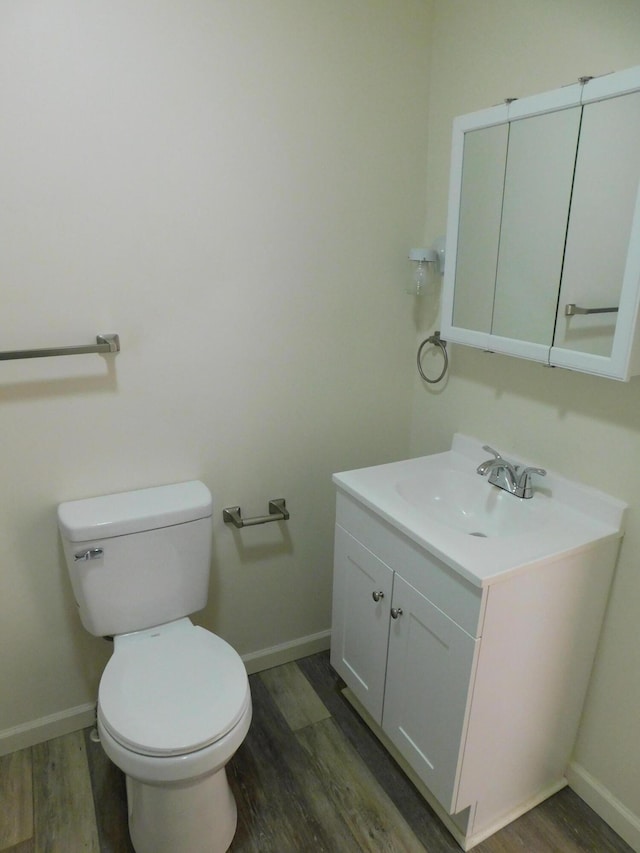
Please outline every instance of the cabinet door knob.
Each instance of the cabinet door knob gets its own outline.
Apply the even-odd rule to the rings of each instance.
[[[399,608],[391,608],[390,614],[393,619],[398,619],[403,613],[403,611],[401,607],[397,607]]]
[[[382,591],[375,591],[372,593],[372,597],[374,601],[374,602],[378,602],[382,599],[384,598],[384,592]]]

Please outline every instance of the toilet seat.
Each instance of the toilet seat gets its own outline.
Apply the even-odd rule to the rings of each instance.
[[[233,729],[242,718],[250,704],[249,684],[245,667],[238,653],[221,638],[183,618],[155,628],[116,637],[114,654],[106,666],[99,686],[99,712],[102,724],[112,737],[128,750],[147,756],[175,756],[195,752],[217,741]]]

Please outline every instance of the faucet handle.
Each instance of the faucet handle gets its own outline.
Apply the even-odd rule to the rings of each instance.
[[[546,476],[547,472],[546,470],[541,468],[535,467],[525,467],[520,474],[521,479],[532,474],[536,474],[540,476]]]
[[[491,447],[487,445],[484,445],[482,449],[489,453],[490,453],[497,459],[501,459],[502,457],[500,453]]]
[[[545,469],[534,467],[526,467],[519,471],[518,470],[517,489],[517,496],[524,498],[531,498],[533,494],[530,475],[532,474],[536,474],[540,476],[546,476],[547,472]]]

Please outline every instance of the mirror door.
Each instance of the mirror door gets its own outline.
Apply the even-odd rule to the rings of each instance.
[[[553,339],[560,279],[580,121],[581,108],[577,106],[510,122],[507,163],[492,324],[491,332],[493,336],[541,345],[539,358],[545,360]]]
[[[592,366],[597,367],[600,359],[612,359],[630,243],[639,238],[632,231],[640,180],[640,91],[587,104],[584,108],[559,302],[552,363],[580,367],[589,365],[581,354],[594,356]]]
[[[504,123],[471,131],[465,134],[459,218],[458,246],[455,281],[455,295],[453,307],[453,322],[455,326],[489,335],[491,331],[503,200],[503,192],[509,125]]]

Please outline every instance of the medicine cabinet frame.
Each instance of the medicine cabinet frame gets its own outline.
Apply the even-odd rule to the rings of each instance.
[[[594,79],[584,78],[572,85],[455,118],[453,128],[446,249],[447,262],[443,286],[441,336],[448,341],[624,381],[640,373],[640,350],[637,324],[640,299],[640,66]],[[624,132],[616,135],[627,144],[632,136],[639,155],[602,157],[600,153],[611,145],[602,112],[610,107],[588,108],[607,101],[638,129],[639,135]],[[517,328],[524,316],[537,311],[543,302],[547,303],[546,331],[519,336]],[[542,133],[542,154],[535,146],[533,162],[517,160],[517,151],[526,149],[526,139],[541,122],[547,124]],[[624,201],[596,205],[590,189],[595,183],[601,192],[615,194],[623,186]],[[605,169],[615,164],[618,183],[603,176],[599,184],[590,169],[602,162]],[[519,204],[514,191],[521,185],[540,206]],[[590,335],[605,352],[586,351],[581,339]],[[603,235],[588,233],[591,221],[602,223]],[[473,145],[477,146],[479,170],[471,172]],[[501,266],[504,259],[511,278],[501,281]],[[557,144],[548,129],[561,124]],[[505,317],[513,319],[514,335],[505,329]],[[592,291],[603,282],[604,302]],[[566,314],[569,302],[579,307],[575,314]],[[491,152],[488,161],[483,160],[482,144]],[[545,194],[556,197],[548,208]],[[618,206],[623,228],[616,220]],[[512,227],[511,209],[518,223]],[[525,140],[519,150],[517,139]]]

